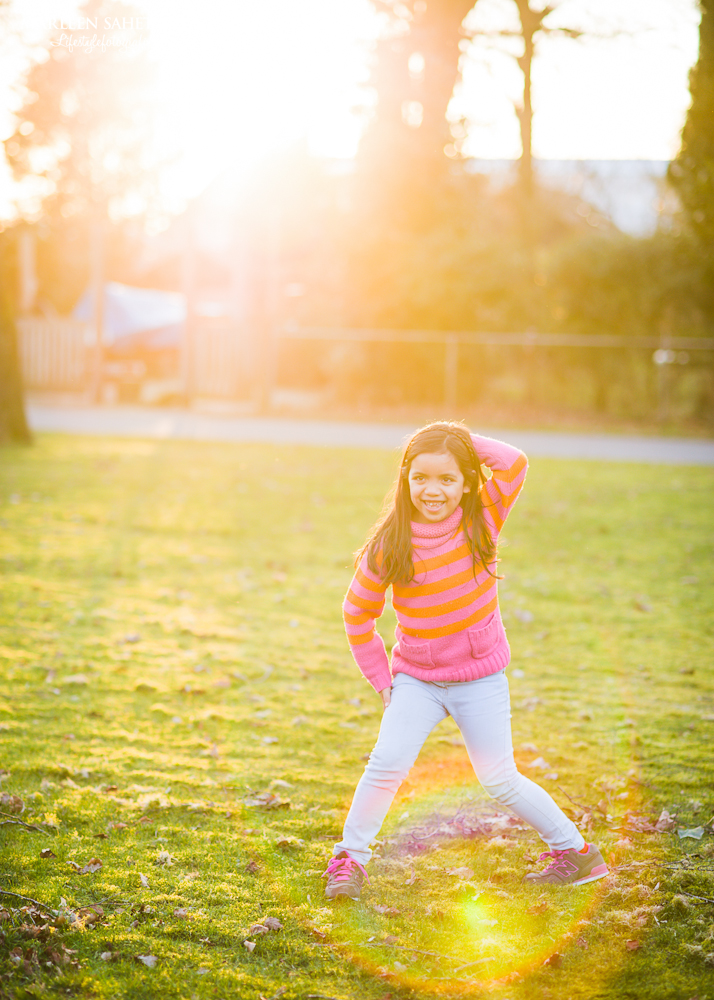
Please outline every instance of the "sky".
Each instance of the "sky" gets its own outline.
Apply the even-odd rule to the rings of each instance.
[[[157,66],[157,146],[173,162],[165,168],[164,189],[177,208],[227,169],[246,173],[272,151],[304,138],[316,155],[340,158],[353,156],[364,120],[356,108],[365,104],[370,46],[384,23],[366,0],[133,0],[149,20],[133,34],[137,44],[145,45]],[[555,34],[540,39],[533,74],[535,155],[544,158],[589,159],[669,159],[676,153],[689,99],[687,76],[698,50],[698,14],[696,0],[562,0],[549,23],[584,30],[577,41]],[[466,22],[475,39],[463,45],[463,79],[452,100],[449,116],[467,118],[470,132],[463,152],[479,158],[517,158],[521,147],[513,102],[522,87],[513,40],[498,35],[514,26],[514,0],[479,0]],[[76,18],[77,4],[71,0],[13,0],[0,43],[0,140],[12,133],[20,79],[35,46],[49,38],[66,46],[68,38],[96,34],[80,28],[62,30],[60,19]],[[12,191],[8,170],[0,168],[0,217],[9,217]]]

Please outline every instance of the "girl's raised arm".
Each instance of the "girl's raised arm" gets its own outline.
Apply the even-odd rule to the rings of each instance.
[[[348,639],[354,659],[365,677],[374,688],[378,692],[390,687],[392,678],[387,654],[382,638],[375,630],[375,622],[383,612],[387,586],[369,569],[365,552],[356,571],[343,604],[343,616]]]
[[[484,515],[495,537],[499,534],[508,515],[524,483],[528,464],[526,455],[517,448],[492,438],[471,434],[472,440],[477,454],[482,463],[492,471],[492,478],[483,486],[484,498]]]

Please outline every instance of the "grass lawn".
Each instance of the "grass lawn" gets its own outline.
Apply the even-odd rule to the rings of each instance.
[[[0,774],[0,889],[0,997],[265,998],[491,997],[512,1000],[630,997],[714,1000],[714,854],[711,738],[714,731],[712,540],[714,536],[714,469],[535,461],[501,545],[502,605],[510,639],[514,738],[520,767],[545,785],[608,856],[612,877],[575,889],[524,887],[520,880],[541,847],[535,834],[499,813],[476,785],[453,723],[435,730],[390,813],[361,903],[327,903],[320,876],[379,726],[379,701],[351,661],[341,627],[340,604],[351,575],[351,555],[373,520],[393,473],[395,457],[383,452],[46,436],[32,448],[0,453]],[[677,817],[667,832],[646,832],[664,809]],[[388,640],[395,624],[390,611],[379,626]],[[46,914],[18,896],[30,897],[55,912]]]

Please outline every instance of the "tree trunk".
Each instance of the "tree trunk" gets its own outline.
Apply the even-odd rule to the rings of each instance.
[[[0,443],[31,443],[31,435],[25,414],[15,319],[17,290],[17,241],[13,235],[5,233],[0,239]]]
[[[474,0],[429,0],[424,9],[410,2],[409,7],[415,7],[408,34],[378,41],[370,78],[378,96],[376,111],[361,141],[358,158],[359,168],[382,188],[386,177],[393,178],[398,187],[417,185],[429,191],[448,170],[449,161],[443,148],[452,139],[446,113],[459,73],[461,24],[474,5]],[[418,54],[423,59],[423,69],[415,70],[409,59]],[[422,198],[411,191],[411,202]]]
[[[533,10],[530,6],[530,0],[515,0],[521,24],[521,31],[524,44],[524,53],[517,59],[524,76],[522,105],[517,111],[519,120],[522,148],[522,152],[519,167],[519,177],[525,200],[529,201],[532,197],[533,191],[532,134],[533,111],[532,104],[532,66],[535,46],[534,39],[535,35],[541,28],[544,20],[553,9],[547,6],[542,10]]]

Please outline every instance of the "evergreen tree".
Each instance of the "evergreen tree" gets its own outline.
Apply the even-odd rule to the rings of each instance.
[[[678,192],[689,223],[714,267],[714,0],[700,0],[701,17],[699,53],[697,61],[690,73],[691,103],[682,132],[682,143],[680,152],[670,169],[670,177]]]

